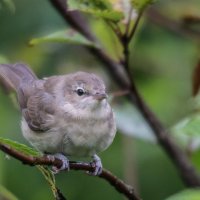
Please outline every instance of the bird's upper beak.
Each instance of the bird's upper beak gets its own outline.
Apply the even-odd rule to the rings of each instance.
[[[97,93],[93,95],[94,99],[98,100],[102,100],[107,98],[108,97],[106,93]]]

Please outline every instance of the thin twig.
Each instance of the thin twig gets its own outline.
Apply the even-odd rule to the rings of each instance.
[[[192,187],[200,187],[200,179],[197,173],[191,163],[191,162],[185,154],[173,141],[168,133],[165,129],[162,124],[159,120],[149,108],[146,104],[143,99],[140,95],[134,83],[131,87],[131,92],[129,96],[130,101],[136,106],[152,129],[159,143],[171,159],[175,165],[183,181],[187,186]],[[124,72],[124,66],[123,66],[116,62],[112,59],[104,52],[100,49],[86,47],[100,61],[104,64],[105,68],[110,74],[119,86],[123,89],[130,89],[130,82]],[[71,18],[73,18],[73,24],[71,20],[70,25],[75,28],[78,26],[80,30],[80,33],[83,33],[88,39],[92,34],[87,28],[87,32],[83,30],[86,24],[84,26],[80,26],[80,21],[78,20],[63,8],[63,3],[66,3],[66,0],[49,0],[52,4],[68,24]],[[68,13],[66,16],[66,12]],[[81,17],[80,12],[79,15]]]
[[[130,30],[130,34],[126,37],[128,37],[128,41],[130,41],[133,37],[136,31],[140,20],[143,14],[144,10],[143,8],[138,14],[137,18],[136,19],[133,27],[131,31]]]
[[[20,161],[24,164],[31,165],[29,166],[42,165],[55,166],[59,168],[62,166],[62,162],[60,159],[54,158],[53,159],[46,156],[40,157],[36,157],[24,154],[12,148],[8,145],[0,142],[0,149],[7,154],[15,158]],[[140,200],[140,199],[135,193],[134,189],[130,186],[126,184],[121,180],[112,174],[110,171],[103,169],[102,173],[98,176],[101,178],[105,180],[111,184],[116,190],[126,196],[128,199],[133,200]],[[92,164],[75,162],[70,162],[70,169],[77,170],[81,170],[93,172],[94,171],[94,167]]]
[[[106,21],[108,25],[116,35],[120,42],[121,42],[122,34],[122,33],[118,25],[108,20],[109,21]]]
[[[182,150],[180,149],[168,135],[167,131],[165,129],[156,117],[153,112],[151,112],[149,108],[146,105],[139,93],[136,86],[133,77],[132,79],[129,63],[129,43],[133,36],[134,36],[140,20],[144,10],[142,10],[139,14],[137,18],[133,28],[129,36],[129,38],[125,38],[123,45],[124,45],[124,68],[126,69],[127,75],[129,79],[131,84],[130,88],[131,92],[129,96],[143,115],[143,116],[150,126],[153,129],[158,141],[164,148],[164,149],[169,156],[174,160],[174,162],[178,168],[179,169],[181,169],[180,174],[182,178],[182,180],[188,180],[191,182],[187,185],[190,186],[195,187],[200,184],[200,178],[189,160]],[[193,178],[195,179],[191,179],[191,174]]]
[[[173,32],[174,33],[182,36],[191,38],[192,39],[200,40],[200,31],[198,30],[187,28],[183,25],[183,23],[177,20],[172,19],[167,16],[166,16],[159,11],[158,9],[152,7],[148,9],[146,13],[147,19],[151,22],[161,27]]]
[[[133,9],[131,6],[129,11],[128,18],[128,23],[127,21],[125,33],[124,35],[128,36],[129,34],[130,29],[131,19],[133,11]]]
[[[118,91],[112,92],[111,95],[113,98],[120,97],[124,96],[129,94],[131,92],[128,90],[120,90]]]

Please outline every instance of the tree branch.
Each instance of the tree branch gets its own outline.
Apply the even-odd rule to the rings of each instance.
[[[156,9],[152,7],[147,10],[146,15],[148,20],[157,25],[173,32],[173,33],[177,33],[177,34],[185,37],[189,37],[190,38],[199,40],[200,38],[200,31],[198,30],[191,29],[185,26],[186,25],[182,22],[173,20],[164,15],[159,11]]]
[[[12,148],[8,145],[0,142],[0,149],[7,154],[15,158],[20,161],[24,164],[31,165],[29,166],[42,165],[55,166],[59,168],[62,166],[62,162],[60,159],[54,158],[53,159],[46,156],[40,157],[29,156],[22,153]],[[133,200],[140,200],[140,198],[136,195],[134,190],[131,186],[127,185],[121,180],[112,174],[110,171],[103,169],[102,173],[98,176],[101,178],[105,180],[111,184],[116,190],[126,196],[128,199]],[[91,171],[92,173],[94,170],[94,166],[91,165],[93,164],[75,162],[71,161],[70,164],[70,169],[77,170]]]
[[[118,63],[113,60],[100,49],[96,49],[87,47],[92,54],[103,63],[105,67],[116,82],[121,88],[126,90],[130,90],[129,98],[132,103],[136,106],[143,116],[144,118],[151,127],[159,143],[175,165],[183,181],[187,186],[192,187],[200,187],[200,179],[198,175],[190,161],[183,151],[173,141],[170,137],[169,133],[165,129],[162,124],[148,107],[145,103],[137,90],[136,86],[134,82],[131,85],[131,81],[127,78],[127,74],[125,72],[125,66]],[[80,21],[76,19],[76,16],[72,16],[71,13],[64,9],[60,9],[64,6],[62,2],[67,2],[64,0],[49,0],[52,4],[63,17],[66,22],[69,23],[72,27],[77,29],[77,30],[88,38],[94,38],[86,25],[82,26],[80,25]],[[82,19],[81,14],[78,12],[78,16]],[[176,27],[173,24],[172,28]],[[163,20],[167,22],[166,18]],[[73,18],[73,21],[70,19]],[[86,31],[85,29],[86,26]]]
[[[128,37],[128,41],[130,41],[133,37],[136,31],[140,20],[143,14],[144,10],[141,10],[138,14],[137,18],[136,19],[133,27],[129,35],[125,35]]]

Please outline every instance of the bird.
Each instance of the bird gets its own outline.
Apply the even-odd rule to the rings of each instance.
[[[102,79],[98,76],[92,73],[80,71],[63,75],[56,75],[39,79],[27,64],[21,63],[13,64],[0,64],[0,80],[9,88],[16,92],[18,102],[22,116],[21,123],[22,135],[27,139],[30,144],[45,155],[62,160],[63,165],[59,168],[55,166],[52,167],[54,174],[64,170],[69,170],[69,157],[91,157],[95,167],[94,172],[88,172],[92,175],[101,175],[103,166],[101,160],[98,154],[108,148],[112,143],[116,133],[116,126],[115,119],[112,108],[108,102],[108,97],[105,85]]]

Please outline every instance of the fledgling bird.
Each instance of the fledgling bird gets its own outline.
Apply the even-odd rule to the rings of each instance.
[[[55,167],[53,168],[55,172],[58,172],[65,169],[69,169],[69,161],[67,157],[71,156],[86,157],[92,157],[95,164],[95,171],[91,174],[98,175],[102,172],[102,165],[101,160],[96,154],[106,149],[113,141],[116,131],[116,126],[112,110],[107,100],[107,96],[104,83],[99,77],[93,74],[84,72],[78,72],[70,74],[50,77],[42,79],[38,79],[31,69],[25,64],[18,63],[16,64],[0,64],[0,79],[10,88],[16,91],[20,108],[22,113],[22,132],[25,138],[37,149],[45,154],[55,156],[63,161],[63,166],[59,169]]]

